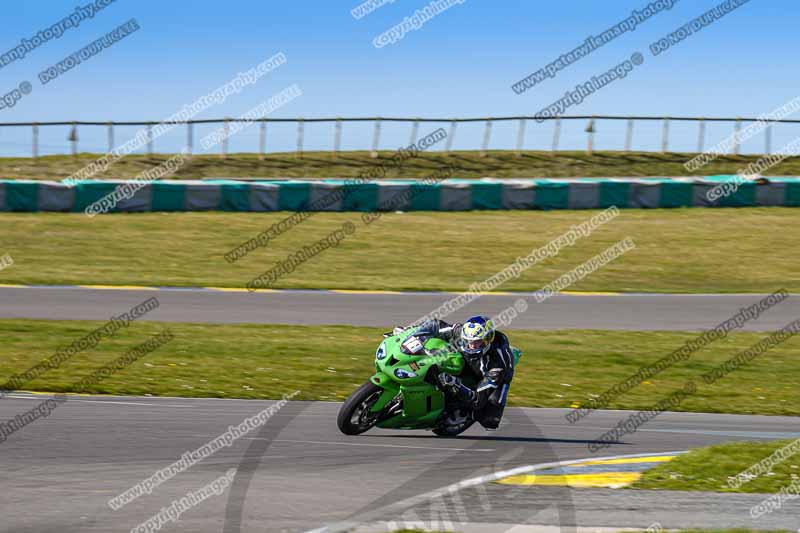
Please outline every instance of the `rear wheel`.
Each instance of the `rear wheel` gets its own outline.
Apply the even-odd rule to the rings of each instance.
[[[445,417],[437,428],[433,429],[434,434],[441,437],[454,437],[464,432],[475,423],[475,419],[471,410],[458,408],[447,413]]]
[[[371,382],[367,382],[354,392],[344,403],[340,409],[337,419],[337,424],[342,433],[349,435],[357,435],[365,432],[375,426],[379,419],[380,413],[375,413],[371,412],[371,408],[375,405],[385,390]]]

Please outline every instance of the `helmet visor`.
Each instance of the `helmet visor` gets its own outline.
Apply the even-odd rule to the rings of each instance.
[[[465,340],[465,339],[461,341],[461,350],[465,353],[471,355],[476,355],[484,353],[489,346],[489,342],[485,339],[475,339]]]

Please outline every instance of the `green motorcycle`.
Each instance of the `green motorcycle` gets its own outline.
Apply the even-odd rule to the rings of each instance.
[[[448,437],[455,436],[467,430],[476,420],[472,409],[450,400],[436,387],[436,377],[440,371],[459,376],[466,365],[463,356],[452,349],[447,342],[436,338],[421,339],[415,336],[417,329],[413,328],[396,335],[386,334],[375,355],[376,372],[369,381],[357,389],[341,406],[337,419],[338,428],[346,435],[358,435],[374,427],[389,429],[431,429],[436,435]],[[462,383],[473,388],[477,385],[475,378],[466,373],[462,378]],[[515,366],[522,355],[521,351],[512,347]]]

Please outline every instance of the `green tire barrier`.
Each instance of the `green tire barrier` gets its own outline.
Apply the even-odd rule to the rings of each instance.
[[[740,184],[733,190],[733,175],[689,178],[633,178],[515,179],[447,180],[436,183],[390,180],[352,184],[343,180],[279,180],[245,181],[215,179],[211,180],[163,180],[144,184],[117,180],[81,182],[71,187],[58,182],[27,180],[0,180],[0,211],[21,212],[93,212],[204,211],[210,210],[256,212],[279,211],[449,211],[523,209],[599,209],[614,205],[621,208],[800,206],[800,177],[769,177]],[[727,194],[708,197],[709,190],[728,184]]]

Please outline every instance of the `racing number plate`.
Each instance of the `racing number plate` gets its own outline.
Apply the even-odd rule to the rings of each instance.
[[[406,352],[410,354],[414,354],[418,353],[424,349],[423,345],[421,341],[415,336],[411,336],[405,340],[402,344],[402,346]]]

